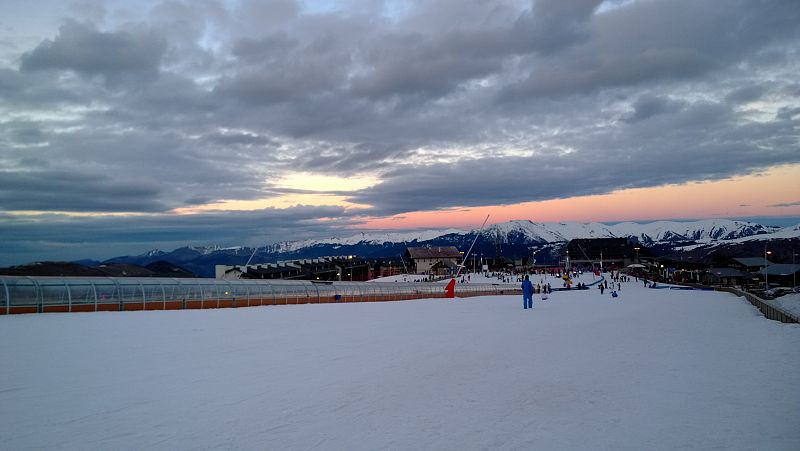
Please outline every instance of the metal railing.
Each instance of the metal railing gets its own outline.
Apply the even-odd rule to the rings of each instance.
[[[445,285],[433,283],[330,282],[316,283],[309,281],[265,280],[184,279],[162,278],[27,277],[0,276],[0,314],[61,312],[194,309],[316,303],[363,302],[391,301],[446,297]],[[501,294],[517,294],[522,292],[516,284],[456,284],[456,297]]]

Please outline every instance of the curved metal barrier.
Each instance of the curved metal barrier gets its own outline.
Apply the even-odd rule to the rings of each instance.
[[[445,297],[445,285],[430,283],[331,282],[317,283],[310,281],[260,280],[184,279],[162,278],[29,277],[0,276],[0,314],[67,312],[154,310],[196,309],[315,303],[368,302],[409,300]],[[456,297],[522,293],[516,284],[456,284]]]

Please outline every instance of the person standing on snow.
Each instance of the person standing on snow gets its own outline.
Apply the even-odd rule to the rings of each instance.
[[[530,280],[528,275],[526,275],[522,283],[524,309],[533,308],[533,304],[532,300],[533,294],[533,286]]]

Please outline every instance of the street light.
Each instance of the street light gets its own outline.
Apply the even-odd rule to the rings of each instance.
[[[769,290],[768,277],[768,272],[767,270],[768,266],[767,261],[768,255],[772,254],[772,251],[767,251],[767,247],[768,243],[769,242],[765,243],[764,265],[765,283],[765,290]]]
[[[633,248],[636,252],[636,263],[638,264],[640,263],[639,258],[639,253],[640,247],[637,246]]]

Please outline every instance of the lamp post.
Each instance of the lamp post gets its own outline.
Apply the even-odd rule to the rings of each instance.
[[[768,255],[772,253],[773,252],[767,250],[768,243],[769,242],[765,243],[764,264],[765,286],[765,290],[769,290],[768,277],[768,270],[767,272],[768,266],[767,261]]]
[[[796,254],[793,249],[792,261],[793,279],[793,292],[796,287],[796,273],[795,258],[797,254]]]
[[[640,263],[639,258],[639,252],[640,248],[639,246],[635,246],[634,249],[636,253],[636,263],[638,264]]]
[[[601,275],[602,277],[603,269],[603,253],[604,252],[600,251],[600,269]]]

